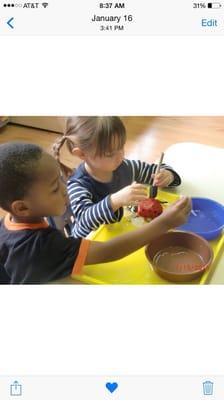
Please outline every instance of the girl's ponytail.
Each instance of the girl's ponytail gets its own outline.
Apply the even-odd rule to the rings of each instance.
[[[53,155],[55,159],[56,159],[60,166],[61,171],[63,176],[66,180],[72,175],[73,171],[73,170],[60,161],[60,151],[64,144],[66,143],[68,150],[71,152],[73,145],[70,139],[64,135],[62,137],[53,144]]]

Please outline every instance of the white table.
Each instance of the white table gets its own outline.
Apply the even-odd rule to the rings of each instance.
[[[178,143],[169,147],[165,152],[164,162],[167,164],[172,166],[180,175],[182,179],[182,185],[175,190],[175,193],[179,193],[187,195],[191,197],[205,197],[210,198],[224,204],[224,148],[220,148],[194,143]],[[216,267],[210,283],[213,284],[224,284],[224,253],[220,259]]]

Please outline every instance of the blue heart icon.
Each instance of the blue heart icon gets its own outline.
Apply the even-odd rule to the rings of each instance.
[[[114,382],[113,383],[109,382],[107,382],[106,385],[106,387],[110,393],[113,393],[118,387],[118,383]]]

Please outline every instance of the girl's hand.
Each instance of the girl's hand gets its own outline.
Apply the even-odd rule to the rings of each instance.
[[[159,173],[155,175],[156,174],[152,174],[153,179],[154,177],[153,185],[157,186],[158,187],[166,187],[170,185],[173,181],[174,180],[174,176],[172,172],[168,170],[164,169],[161,169]]]
[[[110,199],[111,201],[111,205],[113,209],[113,211],[115,211],[121,207],[139,203],[137,202],[148,198],[148,190],[146,186],[135,182],[130,185],[125,187],[119,191],[111,195]]]
[[[157,218],[159,218],[163,219],[163,222],[167,225],[168,229],[171,229],[179,226],[185,223],[186,223],[192,207],[191,199],[183,196],[177,201],[165,209],[162,214]]]

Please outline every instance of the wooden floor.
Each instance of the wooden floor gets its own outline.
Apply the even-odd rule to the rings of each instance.
[[[158,158],[161,152],[166,150],[170,145],[180,142],[194,142],[219,147],[224,147],[224,117],[121,117],[127,129],[127,135],[126,156],[151,162]],[[48,131],[10,124],[0,130],[0,143],[12,141],[25,141],[38,144],[48,151],[51,151],[52,145],[60,134]],[[62,154],[62,161],[71,167],[76,167],[80,161],[71,156],[64,150]],[[0,216],[4,216],[4,211],[0,209]]]

